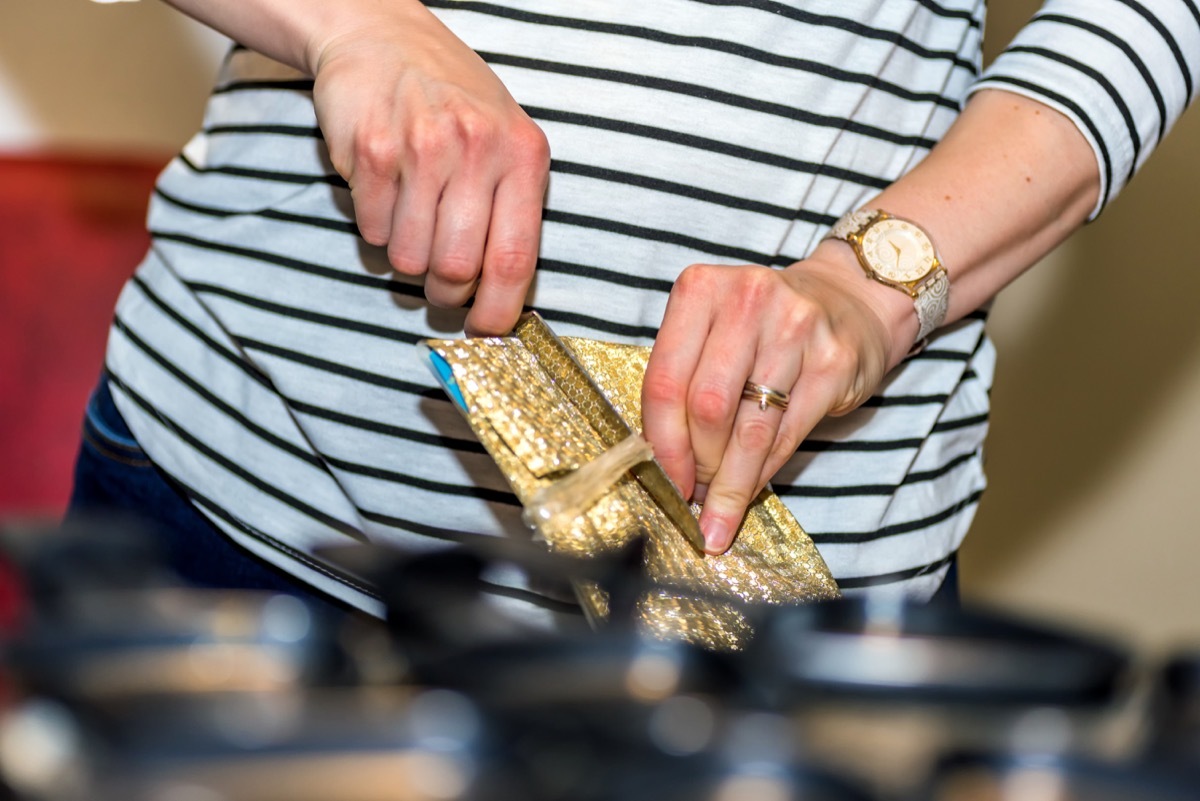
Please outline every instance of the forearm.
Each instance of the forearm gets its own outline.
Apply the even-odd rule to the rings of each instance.
[[[360,30],[410,27],[414,25],[441,24],[418,0],[338,0],[334,3],[323,0],[164,0],[171,6],[238,42],[281,62],[310,74],[314,73],[327,42]]]
[[[917,221],[932,236],[951,281],[949,323],[973,311],[1053,249],[1084,222],[1096,204],[1100,184],[1099,171],[1093,150],[1071,121],[1045,105],[1009,92],[990,90],[976,94],[955,124],[924,161],[865,205]],[[917,327],[911,302],[903,294],[873,282],[856,282],[894,337],[888,364],[896,364],[906,353]],[[819,263],[834,260],[852,269],[854,258],[848,245],[827,240],[814,255]]]

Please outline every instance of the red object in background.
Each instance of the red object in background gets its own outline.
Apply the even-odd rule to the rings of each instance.
[[[167,159],[40,155],[0,157],[0,516],[59,516],[68,500],[84,405],[102,367],[104,346],[113,306],[121,287],[149,247],[144,215],[155,177]]]

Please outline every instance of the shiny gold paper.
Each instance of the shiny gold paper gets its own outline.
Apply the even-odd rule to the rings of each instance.
[[[641,624],[654,636],[681,639],[710,648],[737,649],[752,633],[738,602],[778,604],[828,599],[839,595],[835,581],[809,536],[773,492],[764,491],[750,508],[730,551],[720,556],[705,556],[697,548],[699,506],[688,507],[655,461],[643,462],[623,475],[583,514],[576,517],[530,520],[552,551],[589,558],[614,551],[645,535],[645,571],[657,587],[641,600],[638,611]],[[556,337],[537,314],[524,315],[511,337],[429,341],[424,343],[448,365],[464,401],[466,419],[527,509],[543,489],[582,467],[641,428],[640,394],[650,349],[585,339]],[[580,601],[593,621],[607,617],[607,597],[595,585],[576,586]]]

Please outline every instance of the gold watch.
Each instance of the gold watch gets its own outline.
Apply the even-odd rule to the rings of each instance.
[[[865,209],[848,213],[836,222],[826,238],[845,240],[852,246],[863,269],[869,277],[906,293],[913,299],[920,329],[916,339],[919,343],[944,322],[948,309],[949,279],[929,235],[914,222],[877,209]]]

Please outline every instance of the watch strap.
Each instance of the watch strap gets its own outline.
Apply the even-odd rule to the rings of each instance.
[[[948,312],[949,298],[949,281],[947,271],[939,266],[918,289],[913,300],[920,328],[916,338],[919,342],[943,324]]]
[[[845,214],[837,220],[828,233],[826,238],[838,239],[850,242],[851,237],[860,233],[879,216],[880,211],[872,209],[862,209]]]

